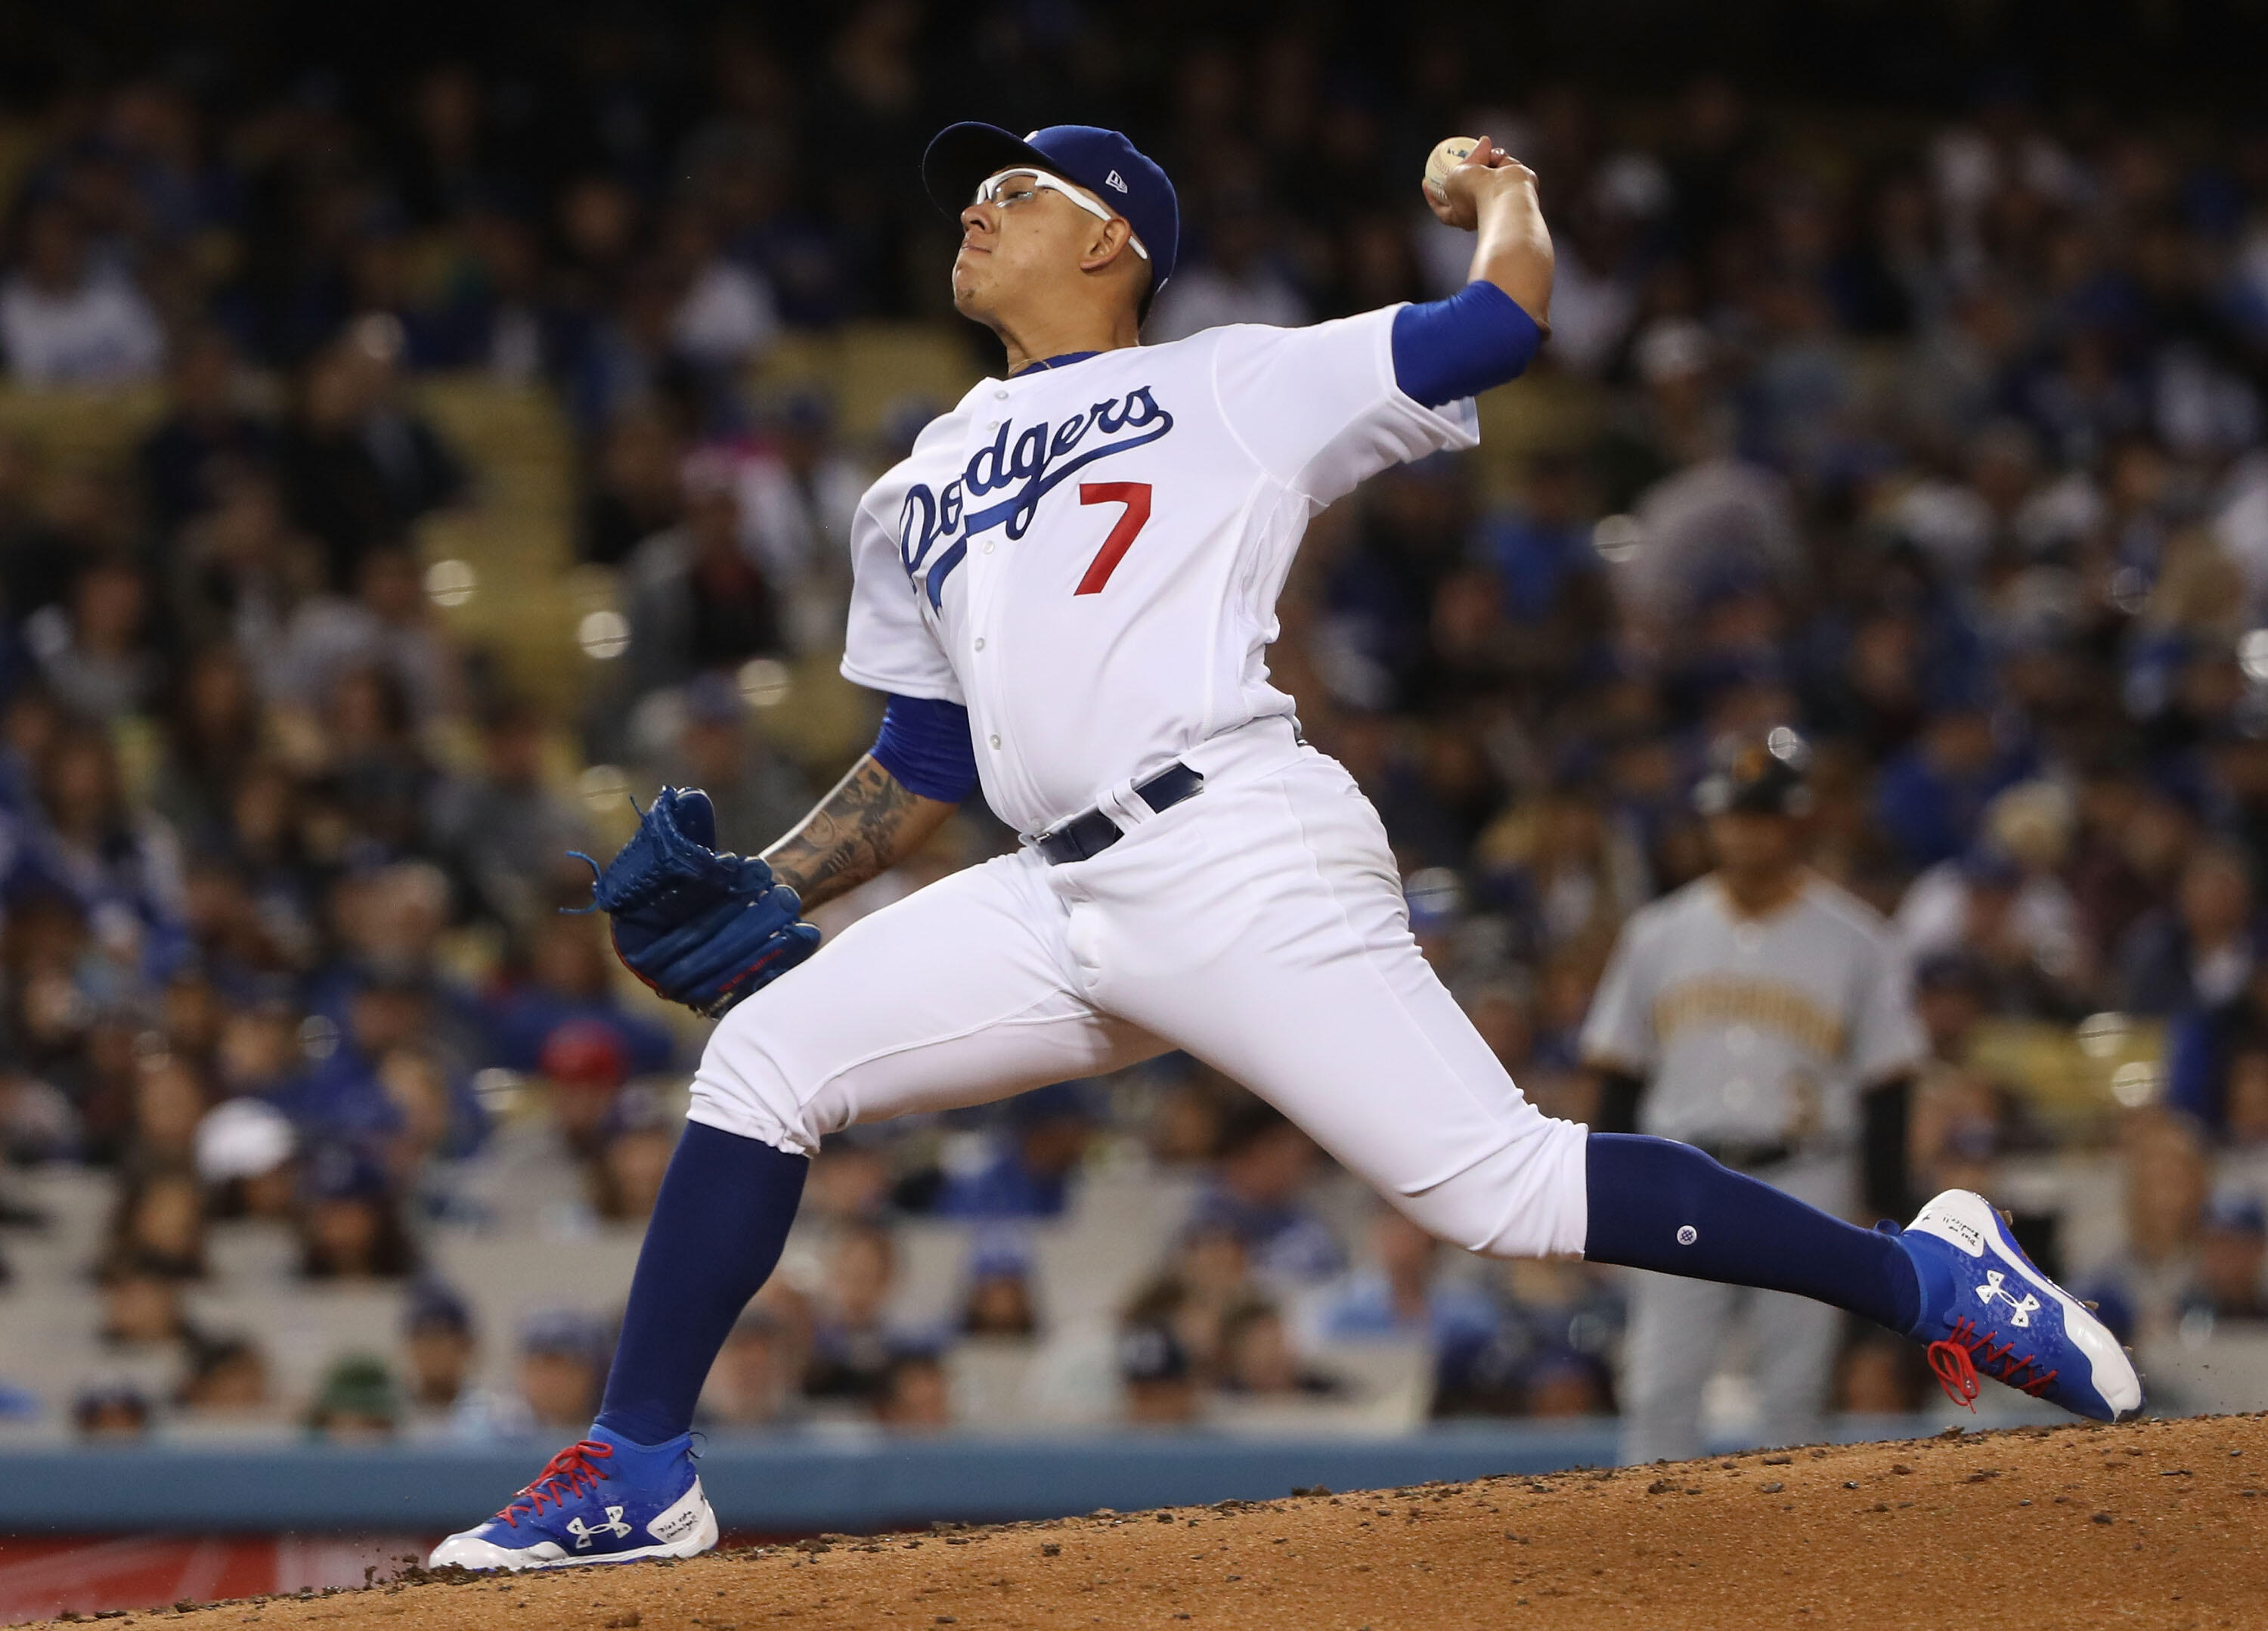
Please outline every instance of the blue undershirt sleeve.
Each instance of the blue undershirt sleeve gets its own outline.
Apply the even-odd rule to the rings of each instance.
[[[1395,314],[1390,339],[1396,380],[1403,393],[1426,407],[1438,407],[1511,380],[1523,372],[1544,338],[1539,326],[1509,295],[1491,282],[1475,281],[1446,299],[1407,306]]]
[[[919,796],[949,803],[962,802],[975,786],[977,778],[968,709],[948,701],[891,695],[872,755],[899,783]]]

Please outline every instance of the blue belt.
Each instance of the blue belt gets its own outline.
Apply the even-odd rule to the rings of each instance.
[[[1032,845],[1050,866],[1087,860],[1116,844],[1125,834],[1113,819],[1098,808],[1067,820],[1035,840]],[[1157,775],[1136,786],[1131,792],[1155,814],[1160,814],[1204,790],[1204,776],[1178,761]]]

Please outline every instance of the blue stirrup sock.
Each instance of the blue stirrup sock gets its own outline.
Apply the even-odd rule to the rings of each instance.
[[[665,1448],[691,1427],[696,1403],[715,1358],[744,1309],[775,1268],[798,1207],[809,1163],[806,1158],[696,1122],[688,1122],[667,1168],[640,1251],[596,1427],[613,1443]]]
[[[1726,1166],[1690,1146],[1650,1136],[1593,1133],[1587,1142],[1588,1230],[1584,1253],[1587,1259],[1698,1279],[1794,1293],[1852,1311],[1904,1335],[1919,1320],[1920,1288],[1912,1261],[1895,1236],[1858,1228]]]

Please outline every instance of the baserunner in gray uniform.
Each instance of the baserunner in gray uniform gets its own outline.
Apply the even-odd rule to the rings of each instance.
[[[1624,927],[1581,1034],[1585,1059],[1602,1078],[1602,1130],[1641,1132],[1683,1140],[1822,1209],[1851,1216],[1863,1198],[1879,1214],[1902,1215],[1906,1088],[1925,1049],[1902,959],[1881,916],[1802,864],[1804,823],[1809,806],[1801,739],[1785,727],[1725,754],[1699,792],[1719,869],[1634,914]],[[1747,1326],[1763,1407],[1760,1442],[1789,1445],[1817,1438],[1843,1316],[1832,1307],[1786,1294],[1635,1271],[1625,1371],[1625,1462],[1701,1454],[1701,1398],[1738,1318]]]

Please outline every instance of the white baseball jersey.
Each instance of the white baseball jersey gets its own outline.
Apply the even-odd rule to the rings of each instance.
[[[1847,1145],[1857,1139],[1859,1090],[1914,1068],[1926,1044],[1911,1006],[1906,968],[1887,923],[1862,902],[1815,875],[1791,904],[1762,919],[1739,916],[1715,877],[1701,879],[1636,912],[1625,926],[1581,1033],[1586,1058],[1647,1080],[1640,1107],[1640,1130],[1689,1141]]]
[[[921,433],[909,456],[869,490],[852,527],[856,580],[842,672],[855,683],[891,693],[962,703],[968,708],[982,786],[992,811],[1028,835],[1101,802],[1108,789],[1158,771],[1194,745],[1263,716],[1291,714],[1292,700],[1270,683],[1262,653],[1278,631],[1273,607],[1309,516],[1388,464],[1477,442],[1473,403],[1426,409],[1398,389],[1391,359],[1392,307],[1300,330],[1241,325],[982,382]]]
[[[1434,1234],[1475,1250],[1511,1256],[1579,1251],[1586,1239],[1586,1131],[1528,1104],[1417,949],[1384,827],[1345,770],[1294,738],[1289,698],[1268,682],[1262,651],[1276,633],[1274,603],[1308,517],[1385,464],[1475,442],[1472,403],[1434,411],[1401,393],[1392,374],[1390,309],[1300,331],[1236,327],[980,383],[867,495],[853,528],[856,579],[843,674],[864,685],[968,705],[985,795],[996,813],[1031,834],[1092,807],[1108,808],[1124,836],[1089,859],[1052,867],[1028,846],[937,882],[860,920],[723,1018],[691,1089],[693,1119],[798,1153],[853,1122],[977,1103],[1182,1048],[1272,1101],[1336,1157]],[[1178,756],[1206,777],[1202,792],[1157,813],[1127,789]]]

